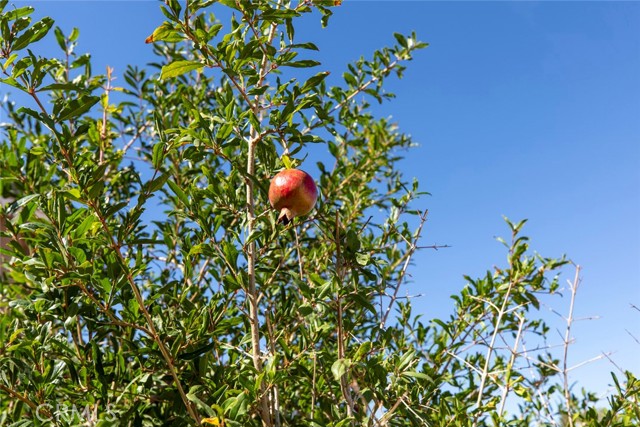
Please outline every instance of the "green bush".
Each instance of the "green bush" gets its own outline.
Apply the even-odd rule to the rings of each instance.
[[[158,59],[148,68],[129,67],[123,75],[124,87],[114,86],[112,70],[103,75],[92,74],[90,55],[76,55],[77,29],[67,35],[49,18],[31,23],[31,7],[10,7],[0,0],[2,82],[30,96],[34,108],[4,104],[10,122],[3,125],[0,155],[3,237],[0,279],[0,425],[117,425],[334,426],[637,425],[640,384],[627,372],[605,410],[598,407],[593,394],[576,395],[567,382],[567,364],[550,347],[528,352],[522,346],[523,336],[544,335],[548,329],[538,311],[542,295],[558,296],[558,275],[568,261],[532,255],[519,223],[508,222],[507,263],[468,283],[453,299],[456,307],[450,318],[425,321],[412,314],[410,300],[400,295],[428,213],[415,207],[422,193],[415,182],[406,182],[397,163],[413,142],[392,123],[371,114],[369,102],[385,102],[384,84],[391,75],[401,77],[406,63],[425,45],[413,35],[395,35],[395,44],[349,65],[340,84],[329,86],[326,70],[306,53],[318,49],[314,43],[296,38],[295,29],[301,15],[316,14],[324,26],[335,9],[326,2],[166,0],[162,9],[166,19],[148,39]],[[279,225],[267,199],[269,178],[281,169],[293,167],[305,168],[317,176],[321,196],[314,212],[286,226]],[[33,44],[52,30],[61,50],[60,58],[42,58]],[[211,12],[223,7],[233,8],[231,22],[218,22]],[[327,148],[330,161],[313,162],[310,151]]]

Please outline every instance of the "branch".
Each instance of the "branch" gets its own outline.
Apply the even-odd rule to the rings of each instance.
[[[379,76],[385,76],[393,69],[399,64],[400,60],[396,59],[388,65],[381,71],[379,75],[373,77],[368,81],[364,83],[356,89],[342,101],[334,106],[329,112],[329,115],[339,110],[344,107],[347,103],[360,93],[364,91],[372,84],[381,79]],[[313,129],[322,122],[317,122],[318,118],[314,116],[311,121],[311,123],[300,133],[304,135]]]
[[[572,405],[570,393],[568,376],[569,370],[567,361],[568,357],[568,350],[570,342],[570,334],[573,321],[573,316],[576,294],[580,280],[580,266],[577,265],[573,283],[569,283],[571,295],[569,311],[568,317],[566,319],[567,325],[563,342],[564,343],[563,360],[563,369],[562,369],[564,393],[567,407],[567,416],[570,427],[574,427],[573,418]]]
[[[99,208],[94,201],[89,200],[85,202],[95,213],[99,220],[106,236],[109,240],[109,247],[112,249],[126,274],[126,278],[134,294],[134,296],[147,323],[149,333],[151,337],[158,346],[178,391],[189,414],[198,426],[200,424],[200,419],[187,397],[177,373],[172,356],[157,332],[152,318],[145,305],[145,301],[132,276],[129,268],[129,264],[124,258],[121,251],[121,247],[111,232],[107,223]],[[57,132],[54,132],[60,145],[60,150],[66,161],[70,170],[74,168],[73,161],[69,153],[64,147]],[[31,90],[30,94],[38,105],[43,113],[48,114],[35,91]],[[82,189],[82,187],[76,178],[68,171],[66,171],[71,180]]]
[[[418,248],[417,243],[421,235],[422,230],[427,218],[428,212],[426,209],[422,215],[421,213],[420,220],[421,220],[417,230],[414,236],[413,242],[405,242],[409,245],[409,249],[406,254],[406,258],[401,271],[389,304],[381,320],[380,326],[380,330],[384,329],[387,319],[394,304],[398,298],[398,292],[404,280],[408,266],[413,255]]]
[[[340,233],[340,226],[339,211],[336,211],[335,226],[336,258],[336,274],[340,282],[340,285],[336,291],[337,311],[337,328],[338,350],[338,360],[344,359],[346,354],[344,338],[343,315],[343,309],[341,299],[340,290],[344,277],[343,265],[341,256]],[[347,416],[352,417],[354,410],[354,403],[351,394],[347,378],[347,373],[345,372],[340,378],[340,384],[342,393],[347,405]]]
[[[480,385],[478,391],[478,395],[476,403],[477,411],[482,402],[482,398],[484,389],[489,372],[489,364],[495,348],[495,342],[500,330],[500,324],[508,306],[508,305],[512,290],[516,283],[516,280],[510,279],[508,288],[497,316],[495,325],[490,344],[488,347],[484,366],[482,372]],[[477,412],[474,417],[473,427],[478,427],[480,412]]]
[[[511,387],[509,383],[511,378],[511,374],[516,358],[518,354],[517,351],[522,335],[523,328],[525,321],[525,316],[518,316],[520,320],[518,329],[513,347],[511,351],[511,356],[507,368],[505,383],[505,386],[503,390],[500,406],[498,411],[498,415],[502,416],[507,398],[509,392]]]

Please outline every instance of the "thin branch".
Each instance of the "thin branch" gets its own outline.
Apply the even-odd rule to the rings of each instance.
[[[262,371],[262,363],[260,351],[260,327],[258,303],[258,295],[256,285],[256,274],[255,270],[256,260],[256,249],[255,240],[251,240],[247,246],[247,257],[248,265],[247,270],[249,281],[247,292],[247,298],[249,302],[249,319],[251,331],[252,355],[253,364],[258,376]],[[246,184],[247,218],[248,222],[247,231],[247,238],[252,237],[254,231],[255,221],[255,211],[254,188],[252,179],[248,178]],[[262,382],[260,388],[260,397],[261,415],[263,426],[271,426],[269,397]],[[248,145],[247,168],[247,176],[252,177],[255,173],[255,150],[257,142],[250,141]]]
[[[501,400],[500,406],[498,410],[498,415],[501,417],[503,413],[506,402],[510,388],[511,390],[510,383],[511,375],[516,358],[518,354],[517,351],[522,335],[523,328],[525,321],[525,316],[519,316],[519,324],[518,329],[513,347],[511,351],[511,356],[507,367],[507,371],[505,380],[505,384],[502,395]]]
[[[534,387],[535,390],[547,414],[548,418],[554,426],[558,426],[559,424],[554,417],[549,400],[547,396],[542,394],[542,387]],[[532,378],[535,378],[532,361],[533,359],[528,355],[528,351],[524,342],[522,343],[523,353]]]
[[[372,84],[376,82],[380,79],[380,76],[385,76],[393,69],[399,64],[400,60],[397,59],[387,65],[380,73],[380,74],[373,77],[369,80],[357,88],[341,102],[337,104],[329,111],[329,115],[341,109],[356,96],[364,91]],[[309,125],[301,132],[302,136],[306,134],[322,122],[317,122],[318,118],[314,116],[311,121]],[[315,119],[316,123],[313,123]]]
[[[380,420],[376,421],[380,426],[387,426],[388,422],[391,418],[393,414],[402,403],[403,403],[407,396],[407,393],[404,393],[388,411],[384,413]]]
[[[625,328],[625,331],[634,339],[636,343],[640,344],[640,340],[633,335],[629,330]]]
[[[345,349],[343,321],[343,310],[340,292],[340,285],[336,293],[337,309],[337,328],[338,350],[338,360],[344,360],[346,353]],[[336,276],[337,274],[341,286],[344,279],[344,275],[341,251],[340,238],[340,230],[341,226],[338,211],[336,211],[335,226],[336,258]],[[351,417],[354,411],[354,403],[351,394],[347,378],[347,373],[345,372],[340,378],[341,391],[347,404],[347,416]]]
[[[600,360],[606,357],[604,353],[597,356],[595,356],[587,360],[581,362],[568,368],[567,371],[568,372],[572,371],[590,363]],[[610,352],[609,355],[611,354]]]
[[[484,389],[489,372],[488,372],[490,363],[495,347],[495,342],[499,333],[502,320],[508,306],[512,290],[516,283],[516,280],[510,279],[509,285],[502,303],[502,305],[498,313],[490,343],[488,347],[484,366],[482,372],[480,385],[478,391],[478,395],[476,403],[477,410],[480,407],[482,400]],[[477,427],[480,413],[477,412],[474,417],[473,427]]]
[[[109,246],[113,251],[126,274],[126,278],[133,292],[137,303],[146,321],[148,327],[148,331],[153,340],[157,344],[166,363],[171,376],[186,408],[189,414],[198,426],[200,423],[200,418],[187,397],[177,373],[172,356],[159,335],[156,329],[151,316],[145,305],[144,299],[132,276],[128,263],[125,259],[121,251],[121,246],[114,237],[101,211],[94,201],[88,199],[87,205],[94,211],[100,222],[106,236],[109,240]],[[71,180],[80,185],[71,173],[74,166],[73,160],[59,138],[58,133],[54,132],[60,144],[60,150],[66,161],[70,170],[66,171]],[[34,90],[29,90],[30,94],[44,114],[48,114],[37,94]]]
[[[463,358],[452,352],[448,350],[445,350],[445,353],[448,354],[461,362],[470,369],[474,371],[479,374],[482,374],[482,371],[471,364]]]
[[[411,259],[417,248],[417,243],[420,237],[424,225],[427,219],[428,211],[425,210],[420,216],[420,223],[414,235],[413,242],[407,242],[409,248],[406,254],[406,258],[395,287],[394,292],[385,313],[381,319],[380,330],[384,329],[387,320],[391,310],[398,297],[399,290],[404,280],[408,266],[409,266]]]
[[[569,423],[569,427],[574,427],[573,418],[572,402],[569,387],[569,383],[568,374],[570,369],[568,367],[568,350],[571,339],[570,338],[571,329],[573,321],[573,315],[576,295],[580,280],[580,267],[578,264],[576,267],[574,282],[569,284],[571,294],[569,312],[568,316],[566,319],[567,325],[564,338],[563,365],[562,373],[563,377],[563,381],[564,395],[567,407],[567,416]]]
[[[30,400],[25,396],[10,388],[5,386],[2,384],[0,384],[0,390],[4,391],[14,398],[19,400],[21,401],[31,408],[32,410],[37,411],[38,407],[35,403]]]
[[[616,364],[610,356],[610,355],[606,353],[602,353],[603,356],[608,359],[611,364],[618,369],[620,373],[624,374],[626,372],[617,364]]]

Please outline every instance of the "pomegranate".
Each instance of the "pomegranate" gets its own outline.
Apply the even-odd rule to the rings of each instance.
[[[286,225],[295,217],[305,215],[311,211],[315,204],[318,196],[318,192],[312,177],[304,171],[296,169],[285,169],[274,176],[271,181],[269,189],[269,199],[273,208],[280,211],[277,222]]]

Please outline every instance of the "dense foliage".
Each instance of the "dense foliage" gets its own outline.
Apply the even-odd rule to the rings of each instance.
[[[295,28],[306,15],[327,26],[335,5],[316,1],[166,0],[161,8],[166,19],[147,40],[158,59],[146,68],[130,67],[122,74],[123,86],[115,86],[111,69],[104,75],[94,75],[89,54],[77,54],[78,30],[66,34],[49,18],[31,22],[32,7],[10,7],[5,0],[0,1],[0,54],[3,83],[32,98],[22,107],[6,101],[0,148],[0,217],[4,221],[0,281],[0,425],[127,425],[324,426],[631,425],[640,421],[637,407],[640,383],[629,373],[615,383],[618,389],[606,409],[597,410],[593,394],[578,396],[566,381],[567,367],[549,347],[525,350],[523,336],[544,336],[548,329],[538,314],[541,295],[557,295],[559,273],[568,261],[533,255],[520,231],[524,223],[508,222],[507,263],[477,279],[468,278],[449,319],[424,321],[411,313],[411,302],[402,291],[427,215],[417,182],[407,182],[397,164],[412,141],[392,123],[371,114],[370,104],[394,97],[382,89],[387,78],[401,77],[407,60],[426,45],[410,35],[395,34],[395,44],[347,66],[338,83],[329,86],[329,72],[313,59],[316,44],[296,37]],[[316,176],[321,196],[314,212],[286,226],[278,225],[267,198],[269,178],[283,168],[301,167]],[[54,36],[61,50],[58,57],[40,57],[35,41]],[[328,152],[319,161],[313,153]],[[231,18],[222,22],[212,13]]]

